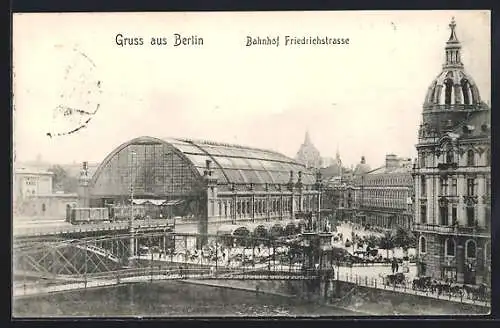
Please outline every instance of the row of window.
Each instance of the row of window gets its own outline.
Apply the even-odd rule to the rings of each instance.
[[[458,191],[457,178],[440,178],[439,183],[439,196],[459,196]],[[473,178],[467,178],[466,181],[465,191],[465,195],[470,196],[477,196],[478,183],[477,179]],[[427,196],[427,180],[425,176],[421,176],[420,181],[420,194],[423,198]],[[485,194],[490,196],[491,188],[491,179],[486,177],[485,182]]]
[[[475,240],[470,239],[465,242],[465,254],[467,259],[475,259],[477,256],[477,246]],[[444,255],[448,257],[456,257],[456,241],[452,238],[447,238],[444,242]],[[427,251],[427,239],[422,235],[419,239],[419,252],[424,255]],[[491,244],[486,242],[485,249],[485,259],[484,257],[485,262],[490,261],[491,257]]]
[[[255,199],[253,206],[253,213],[257,215],[264,215],[267,211],[267,204],[270,213],[277,213],[281,210],[285,212],[291,211],[291,199],[283,199],[283,203],[279,198],[270,199],[269,203],[268,205],[265,199]],[[216,213],[214,208],[212,208],[210,215],[230,217],[231,215],[232,200],[226,201],[218,201],[217,206],[218,212]],[[236,216],[243,216],[252,214],[252,209],[251,200],[236,200]],[[311,211],[315,205],[313,198],[305,198],[303,205],[303,211]],[[293,206],[297,207],[297,203]]]
[[[466,166],[477,166],[478,162],[476,158],[476,152],[470,148],[464,155],[466,156],[466,160],[464,164]],[[434,158],[432,155],[427,157],[425,153],[419,153],[419,165],[421,168],[433,166],[432,159]],[[442,158],[443,161],[448,164],[454,163],[456,162],[455,158],[458,157],[456,153],[452,149],[448,149],[445,153]],[[491,165],[491,155],[488,150],[486,153],[486,161],[485,165]],[[479,158],[482,154],[478,154]]]
[[[365,189],[364,191],[363,189],[363,194],[367,197],[380,197],[388,199],[401,199],[406,201],[406,199],[408,196],[409,191],[408,189],[402,190],[398,190],[376,189]]]
[[[411,185],[412,181],[410,173],[409,172],[407,176],[371,176],[370,178],[369,174],[365,179],[363,185],[374,185],[378,186],[397,185]]]
[[[439,224],[445,226],[449,226],[454,224],[457,220],[457,208],[455,205],[451,206],[451,216],[450,218],[449,205],[439,206]],[[467,227],[472,227],[476,226],[476,208],[472,206],[468,206],[466,209],[466,223]],[[427,205],[420,205],[420,221],[423,225],[427,223]],[[491,220],[491,210],[489,207],[485,207],[484,217],[485,227],[489,228]]]
[[[407,200],[393,200],[381,198],[365,198],[362,204],[359,205],[363,206],[384,207],[388,208],[392,208],[405,209],[408,205],[406,201]]]
[[[365,220],[361,223],[369,224],[381,227],[390,228],[394,227],[395,226],[402,226],[407,227],[409,224],[408,219],[404,217],[400,216],[390,216],[390,217],[382,215],[369,215],[368,220]]]

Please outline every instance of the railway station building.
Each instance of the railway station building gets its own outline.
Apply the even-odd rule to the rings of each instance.
[[[145,202],[157,204],[164,210],[162,217],[176,216],[197,221],[199,233],[207,233],[208,225],[237,224],[247,222],[282,220],[294,220],[301,214],[317,217],[319,213],[321,190],[320,175],[309,170],[303,165],[277,152],[266,150],[213,142],[168,138],[157,138],[144,136],[126,142],[115,149],[103,160],[93,175],[89,174],[84,164],[80,179],[79,200],[78,207],[100,207]]]

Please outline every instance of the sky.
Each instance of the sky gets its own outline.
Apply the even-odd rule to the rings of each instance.
[[[383,164],[386,153],[394,153],[403,157],[414,157],[423,101],[430,83],[440,73],[444,58],[444,47],[450,33],[448,23],[455,16],[458,38],[462,44],[462,62],[478,86],[482,99],[489,104],[491,75],[490,26],[490,11],[421,11],[357,12],[140,13],[46,13],[14,14],[13,26],[14,153],[17,161],[33,160],[39,155],[44,160],[55,163],[100,162],[115,148],[130,139],[141,136],[202,139],[275,150],[294,158],[308,129],[312,141],[324,157],[334,157],[338,147],[344,165],[356,165],[364,155],[372,168]],[[342,38],[349,38],[349,45],[318,45],[282,46],[285,35]],[[175,33],[203,38],[203,46],[179,47],[150,45],[150,37],[166,37],[170,43]],[[64,134],[79,125],[78,115],[54,118],[54,112],[61,108],[71,108],[88,112],[98,110],[84,128],[70,134]],[[280,46],[246,46],[247,36],[266,38],[280,36]],[[120,46],[115,43],[117,33],[129,38],[143,37],[143,46]],[[53,132],[64,132],[60,137]]]

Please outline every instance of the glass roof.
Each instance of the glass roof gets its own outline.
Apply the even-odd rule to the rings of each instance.
[[[303,174],[302,182],[306,184],[313,184],[315,180],[313,173],[307,170],[304,166],[281,154],[273,151],[245,147],[237,145],[220,144],[212,142],[165,138],[163,140],[169,143],[183,153],[193,164],[202,175],[206,165],[206,160],[211,160],[214,173],[220,182],[227,183],[283,184],[289,182],[290,171],[294,171],[294,181],[297,181],[298,172],[301,171]]]

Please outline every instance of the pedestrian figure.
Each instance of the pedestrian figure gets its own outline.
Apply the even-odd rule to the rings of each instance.
[[[398,270],[397,266],[398,266],[396,259],[395,260],[394,256],[391,264],[392,273],[395,274],[393,273],[397,272],[397,268]]]

